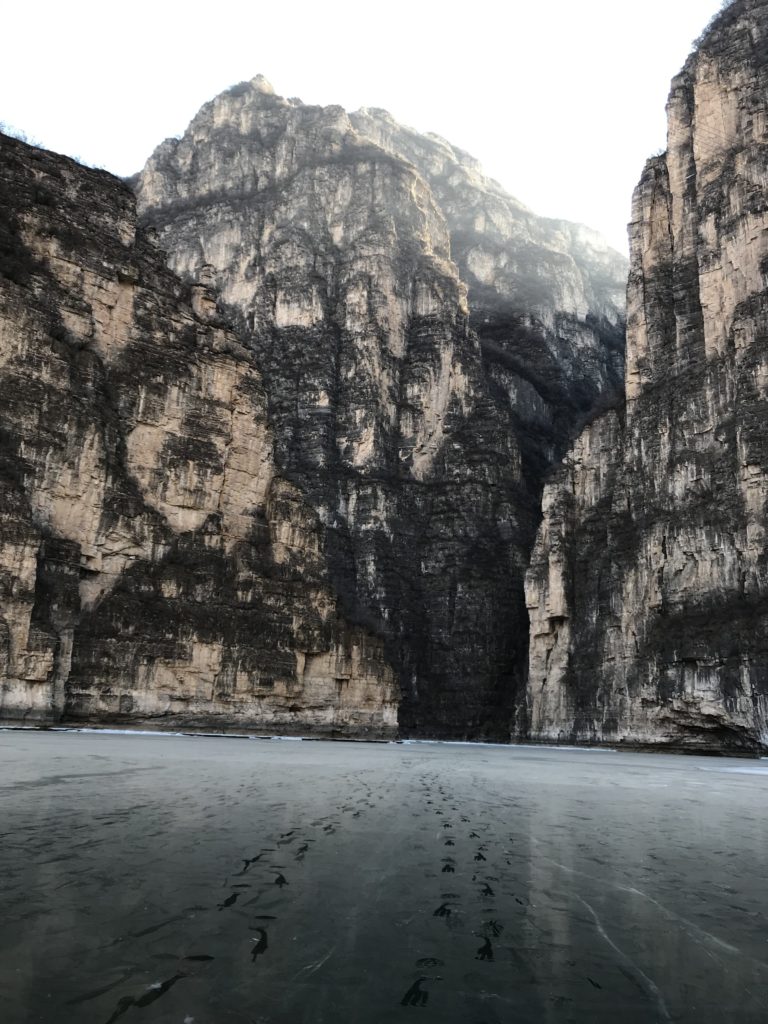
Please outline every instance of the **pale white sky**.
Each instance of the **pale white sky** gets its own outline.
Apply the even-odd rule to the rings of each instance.
[[[602,231],[613,245],[625,249],[631,194],[647,156],[665,146],[664,108],[671,76],[682,66],[693,40],[720,6],[720,0],[465,0],[268,0],[208,0],[123,0],[33,0],[8,4],[3,13],[3,58],[0,64],[0,118],[50,147],[125,176],[138,170],[161,139],[182,132],[199,107],[228,86],[262,72],[280,95],[299,97],[309,103],[386,107],[399,121],[423,131],[435,131],[480,159],[487,173],[540,214],[582,221]]]

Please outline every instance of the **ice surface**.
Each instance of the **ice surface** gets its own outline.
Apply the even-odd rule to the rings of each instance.
[[[688,1024],[764,1024],[768,1018],[768,772],[764,763],[597,751],[468,745],[233,742],[226,738],[73,732],[0,734],[0,986],[3,1023],[154,1024],[381,1024],[415,1019],[430,1024],[642,1024],[668,1020]]]

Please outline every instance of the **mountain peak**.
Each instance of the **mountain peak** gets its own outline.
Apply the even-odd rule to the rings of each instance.
[[[275,91],[273,87],[266,77],[261,74],[258,74],[250,80],[251,87],[256,91],[266,95],[275,95]]]

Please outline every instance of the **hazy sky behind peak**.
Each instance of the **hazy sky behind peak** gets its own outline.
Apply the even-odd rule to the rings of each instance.
[[[121,5],[89,0],[45,0],[4,11],[4,53],[0,68],[0,119],[50,147],[124,176],[135,172],[164,137],[181,133],[202,104],[233,83],[264,73],[279,94],[313,103],[384,107],[402,122],[420,130],[436,132],[479,158],[487,173],[539,214],[579,220],[603,232],[612,244],[625,250],[631,194],[647,156],[665,147],[665,103],[671,77],[681,68],[693,41],[720,6],[720,0],[647,0],[633,5],[617,0],[462,0],[388,0],[384,2],[333,0],[177,2],[138,0]]]

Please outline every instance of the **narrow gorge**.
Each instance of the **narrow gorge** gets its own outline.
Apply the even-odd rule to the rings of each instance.
[[[484,175],[477,161],[445,140],[400,126],[385,110],[314,106],[278,96],[262,76],[229,88],[202,108],[181,137],[164,141],[128,182],[0,134],[0,722],[44,725],[60,722],[366,738],[414,737],[604,743],[756,754],[768,745],[768,507],[768,202],[768,3],[736,0],[711,25],[671,88],[668,152],[649,160],[633,200],[630,265],[587,227],[538,216]]]

